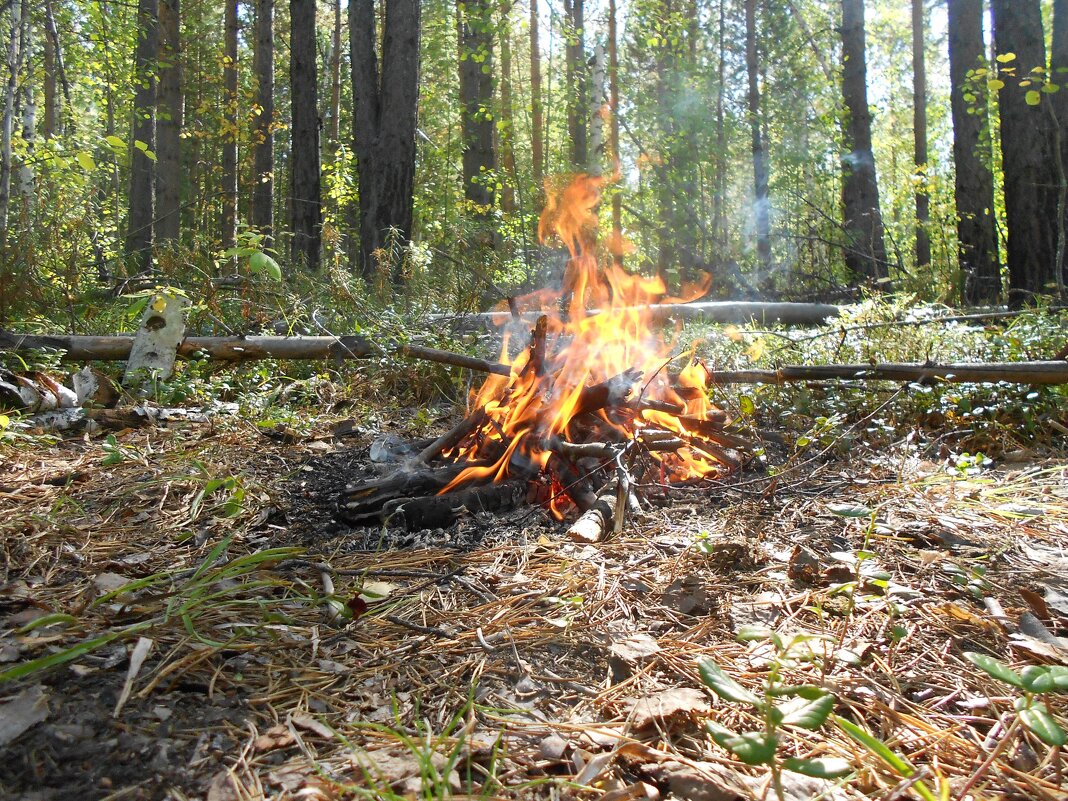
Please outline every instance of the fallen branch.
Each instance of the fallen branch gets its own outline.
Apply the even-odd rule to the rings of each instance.
[[[669,304],[654,304],[642,307],[628,307],[612,310],[612,313],[628,313],[635,310],[648,310],[651,322],[661,324],[673,319],[694,320],[717,323],[746,323],[794,325],[822,325],[827,319],[839,316],[839,307],[831,305],[814,303],[719,301]],[[516,316],[509,310],[462,315],[435,315],[430,318],[435,322],[446,322],[458,330],[468,330],[478,328],[497,328],[515,320]],[[526,323],[535,323],[542,311],[530,311],[520,313],[519,318]],[[590,310],[590,316],[601,314],[601,310]]]
[[[930,382],[936,379],[950,383],[1001,382],[1048,385],[1068,384],[1068,361],[1031,361],[1027,362],[930,364],[914,363],[889,363],[805,366],[789,365],[773,370],[714,371],[710,374],[710,384],[749,383],[779,384],[800,381],[814,381],[830,379]]]

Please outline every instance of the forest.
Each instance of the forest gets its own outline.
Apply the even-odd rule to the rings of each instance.
[[[0,799],[559,799],[736,801],[1065,799],[1068,784],[1068,0],[42,0],[0,0],[3,96],[0,126]]]

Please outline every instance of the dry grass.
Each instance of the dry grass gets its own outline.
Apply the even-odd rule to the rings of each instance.
[[[244,798],[539,797],[757,797],[767,789],[765,770],[745,766],[711,743],[699,724],[708,716],[735,728],[753,727],[748,713],[715,700],[649,716],[635,703],[676,688],[700,688],[696,659],[710,655],[741,683],[755,687],[766,669],[768,649],[734,639],[737,627],[758,619],[782,631],[825,634],[825,658],[788,669],[788,679],[823,685],[838,697],[837,713],[862,725],[918,767],[928,786],[947,784],[950,797],[1064,799],[1068,783],[1062,754],[1018,728],[1009,691],[963,660],[963,650],[988,652],[1014,664],[1066,661],[1066,652],[1015,631],[1030,608],[1018,590],[1043,591],[1068,565],[1068,458],[1052,455],[963,479],[909,456],[812,462],[775,481],[747,474],[736,486],[691,490],[629,525],[625,536],[594,547],[570,543],[539,514],[470,522],[487,533],[483,547],[356,552],[347,537],[298,538],[301,487],[290,476],[313,484],[317,457],[354,444],[319,438],[287,446],[267,440],[250,425],[234,423],[123,433],[121,463],[105,466],[101,440],[22,445],[3,454],[0,475],[0,669],[9,669],[110,632],[127,633],[65,663],[0,685],[1,701],[34,684],[49,694],[50,717],[4,748],[0,795],[16,798]],[[846,757],[856,773],[823,789],[832,798],[909,798],[909,783],[831,724],[816,732],[785,732],[782,753]],[[832,564],[827,554],[861,550],[866,545],[892,577],[890,590],[836,594],[819,573]],[[807,546],[817,559],[812,584],[796,580],[795,546]],[[831,513],[837,503],[863,504],[876,510],[875,525]],[[637,657],[619,644],[640,633],[655,639],[656,652]],[[141,636],[153,642],[144,666],[131,674],[129,656]],[[786,784],[792,798],[815,797],[807,780]],[[351,621],[340,613],[361,594],[367,609]],[[125,582],[147,577],[143,586],[108,597]],[[94,758],[87,741],[116,743]],[[112,715],[130,673],[130,699]],[[1068,626],[1054,609],[1047,629]],[[1049,704],[1064,719],[1063,695]],[[43,626],[42,614],[69,615]]]

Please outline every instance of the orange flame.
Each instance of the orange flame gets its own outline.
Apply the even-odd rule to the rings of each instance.
[[[471,400],[474,408],[485,411],[485,423],[465,438],[452,456],[477,463],[460,474],[443,492],[472,481],[503,478],[545,469],[551,458],[553,437],[569,438],[578,426],[611,433],[617,441],[631,439],[647,431],[680,438],[686,443],[675,451],[655,452],[663,481],[680,481],[716,475],[724,466],[696,441],[702,425],[718,412],[708,401],[706,389],[709,373],[702,363],[693,360],[674,377],[668,373],[674,342],[655,335],[650,304],[663,300],[667,290],[661,279],[631,274],[615,263],[600,268],[597,257],[597,210],[604,178],[580,173],[556,191],[547,186],[547,202],[539,223],[539,239],[558,238],[571,255],[558,292],[540,291],[517,300],[518,307],[542,312],[530,346],[511,359],[506,335],[500,359],[511,366],[510,376],[490,376]],[[555,487],[550,511],[561,517],[568,506],[556,490],[568,491],[566,486]],[[618,252],[624,244],[610,240],[608,250]],[[554,486],[562,479],[554,474]]]

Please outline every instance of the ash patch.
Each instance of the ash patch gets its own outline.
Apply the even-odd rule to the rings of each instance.
[[[501,545],[524,545],[544,537],[557,538],[562,524],[554,523],[540,507],[530,506],[502,515],[486,512],[467,514],[451,527],[409,531],[402,525],[352,526],[338,516],[338,502],[346,487],[354,482],[385,476],[398,469],[398,464],[376,464],[371,460],[370,442],[331,452],[316,454],[306,458],[284,486],[284,512],[291,540],[306,545],[329,542],[332,552],[350,553],[396,549],[438,549],[464,551]]]

